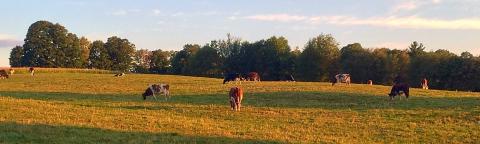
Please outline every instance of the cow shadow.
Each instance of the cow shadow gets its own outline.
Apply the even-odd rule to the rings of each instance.
[[[150,132],[126,132],[96,128],[92,128],[73,126],[56,126],[40,124],[21,124],[13,122],[2,122],[0,125],[0,143],[77,143],[81,144],[88,143],[282,143],[277,141],[261,140],[236,138],[209,136],[197,136],[185,135],[175,132],[162,132],[158,133]]]
[[[242,105],[248,107],[266,107],[289,108],[311,108],[334,109],[348,109],[357,110],[380,109],[416,109],[420,108],[427,109],[456,108],[473,108],[480,103],[480,97],[455,97],[437,96],[433,97],[423,96],[411,96],[408,100],[396,98],[393,102],[389,100],[388,95],[373,95],[352,93],[326,92],[265,92],[263,93],[246,93]],[[176,95],[167,101],[160,99],[156,101],[150,98],[145,101],[139,96],[135,95],[111,94],[90,94],[70,93],[48,92],[10,92],[0,91],[0,97],[9,97],[21,99],[29,99],[49,101],[50,100],[68,102],[89,107],[112,107],[103,105],[102,103],[122,102],[134,102],[134,105],[124,106],[120,108],[133,109],[162,110],[170,110],[174,108],[168,104],[204,105],[211,105],[228,106],[228,98],[227,94],[186,95]],[[150,104],[146,106],[137,103],[147,103]]]

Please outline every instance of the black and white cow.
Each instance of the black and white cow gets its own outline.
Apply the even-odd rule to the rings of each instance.
[[[350,85],[351,80],[350,78],[350,74],[337,74],[332,81],[332,86],[336,84],[337,83],[346,83],[346,85]]]

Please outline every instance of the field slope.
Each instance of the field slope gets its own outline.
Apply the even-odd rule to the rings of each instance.
[[[412,89],[412,96],[408,101],[397,99],[393,102],[388,102],[386,94],[390,91],[388,86],[371,86],[354,84],[350,86],[339,85],[333,87],[327,83],[287,82],[245,82],[222,85],[219,79],[164,75],[151,75],[131,74],[124,77],[114,77],[110,74],[56,73],[41,73],[34,77],[24,74],[13,75],[10,79],[0,80],[0,143],[333,143],[478,143],[480,139],[480,93]],[[140,95],[149,83],[170,83],[172,99],[168,101],[142,100]],[[244,109],[238,113],[229,110],[227,99],[227,89],[238,84],[245,89]]]

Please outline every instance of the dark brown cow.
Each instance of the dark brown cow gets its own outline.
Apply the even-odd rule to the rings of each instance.
[[[230,89],[229,96],[229,100],[231,107],[232,110],[236,111],[240,111],[241,106],[241,102],[243,98],[243,89],[239,87],[233,87]]]
[[[29,71],[32,77],[33,75],[34,77],[34,67],[30,67],[29,70]]]
[[[6,70],[0,70],[0,79],[9,78],[9,76]]]
[[[372,80],[368,80],[367,83],[369,85],[373,85],[373,81]]]
[[[401,95],[401,92],[403,92],[408,100],[409,96],[409,85],[406,83],[397,83],[393,85],[391,91],[389,95],[391,101],[392,100],[393,100],[395,96],[400,95]]]
[[[260,81],[260,75],[256,72],[251,72],[249,73],[248,73],[247,77],[247,81]]]

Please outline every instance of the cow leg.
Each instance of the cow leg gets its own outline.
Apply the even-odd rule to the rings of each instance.
[[[233,109],[234,111],[236,106],[235,105],[234,98],[232,97],[230,97],[230,101],[229,99],[231,107],[232,111]]]

